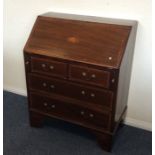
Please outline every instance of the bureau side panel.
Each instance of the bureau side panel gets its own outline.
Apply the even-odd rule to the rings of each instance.
[[[128,95],[130,83],[130,79],[132,66],[133,55],[135,44],[136,36],[137,26],[137,22],[134,22],[132,26],[131,32],[129,37],[125,52],[124,56],[123,57],[119,72],[118,90],[117,91],[116,109],[115,114],[115,122],[118,122],[121,118],[122,115],[125,110],[126,106],[127,108]]]

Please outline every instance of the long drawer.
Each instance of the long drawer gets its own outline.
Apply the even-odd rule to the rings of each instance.
[[[96,127],[99,128],[108,129],[110,125],[110,113],[107,112],[101,113],[97,111],[94,111],[93,109],[82,107],[81,106],[70,103],[68,103],[53,99],[50,97],[45,96],[36,94],[37,93],[31,93],[30,96],[30,107],[32,110],[36,110],[40,112],[66,120],[72,121],[89,126],[96,128]]]
[[[49,78],[32,74],[29,74],[28,80],[30,89],[40,90],[43,91],[50,93],[58,94],[73,98],[84,101],[96,104],[103,105],[103,106],[108,108],[112,108],[113,94],[111,91],[100,89],[95,89],[91,87],[86,86],[77,84],[64,80],[60,80],[53,78]]]

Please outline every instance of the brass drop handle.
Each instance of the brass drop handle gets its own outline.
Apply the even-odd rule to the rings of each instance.
[[[53,109],[55,109],[56,105],[55,107],[55,104],[52,104],[51,107]]]
[[[114,77],[111,81],[113,84],[115,81]]]
[[[82,76],[86,77],[85,76],[88,74],[86,72],[82,72]]]
[[[46,108],[48,104],[45,102],[43,104]]]
[[[45,82],[42,84],[44,88],[45,86],[46,88],[47,84]]]
[[[81,92],[82,95],[85,95],[86,93],[83,89]]]
[[[54,89],[55,87],[55,85],[50,85],[50,88]]]
[[[83,115],[86,113],[83,111],[81,111],[80,114]]]
[[[46,64],[43,64],[41,65],[43,69],[44,68],[46,67]]]
[[[50,69],[53,70],[54,68],[53,64],[52,66],[51,64]]]
[[[96,75],[94,74],[91,75],[92,78],[96,78]]]
[[[28,65],[29,63],[29,61],[26,61],[25,64]]]
[[[94,116],[94,114],[90,113],[89,116],[91,118],[95,117]]]
[[[95,96],[95,94],[93,93],[91,93],[91,97],[94,98]]]

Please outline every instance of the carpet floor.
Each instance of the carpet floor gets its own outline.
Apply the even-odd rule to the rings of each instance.
[[[27,105],[27,98],[19,95],[4,91],[4,123],[4,138],[3,143],[4,155],[152,155],[152,132],[147,131],[129,126],[125,125],[119,129],[117,133],[117,137],[114,142],[111,153],[106,152],[101,149],[98,145],[96,141],[94,136],[85,129],[81,127],[53,119],[51,120],[47,120],[44,124],[43,128],[33,128],[29,126],[28,114]]]

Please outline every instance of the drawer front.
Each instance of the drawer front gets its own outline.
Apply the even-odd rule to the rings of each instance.
[[[89,67],[83,67],[75,65],[70,65],[69,68],[69,78],[74,81],[77,81],[91,84],[99,86],[106,88],[109,88],[110,74],[110,72],[97,69],[87,68]]]
[[[31,68],[32,72],[47,74],[49,75],[56,76],[64,78],[66,78],[67,74],[67,64],[62,62],[50,60],[42,58],[32,57],[31,58]]]
[[[103,106],[111,109],[112,107],[113,93],[110,91],[98,89],[94,89],[90,87],[86,87],[81,85],[80,86],[75,84],[71,84],[69,89],[67,90],[70,90],[68,95],[72,96],[71,97],[79,99],[86,102],[93,103],[98,105],[102,105]]]
[[[40,111],[53,116],[74,122],[86,125],[86,126],[97,127],[107,129],[109,128],[110,118],[110,114],[108,113],[100,113],[96,111],[81,107],[79,105],[71,104],[50,98],[48,97],[42,96],[35,94],[31,94],[30,97],[31,101],[30,108],[33,109]]]
[[[63,95],[66,96],[68,96],[68,89],[66,92],[66,90],[68,86],[67,87],[67,83],[63,82],[63,80],[59,80],[52,78],[47,78],[46,76],[46,78],[42,76],[31,74],[29,74],[28,79],[28,84],[31,89],[40,90],[38,91],[43,91],[53,94],[51,93]]]
[[[73,98],[87,102],[94,103],[94,104],[103,105],[103,106],[111,109],[112,107],[113,93],[110,91],[98,89],[94,89],[90,87],[85,87],[81,85],[76,84],[69,82],[61,80],[58,80],[50,78],[45,78],[41,76],[31,75],[29,77],[29,87],[32,89],[46,91],[46,92],[58,94]]]

